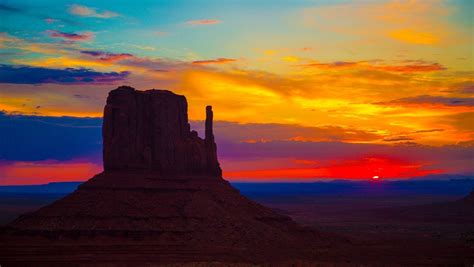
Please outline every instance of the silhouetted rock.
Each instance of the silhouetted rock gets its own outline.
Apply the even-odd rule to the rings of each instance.
[[[7,226],[3,232],[1,250],[2,263],[35,262],[81,262],[85,261],[126,262],[240,261],[249,262],[316,257],[315,248],[323,246],[327,249],[334,240],[314,230],[299,226],[292,220],[246,198],[221,177],[212,127],[213,115],[211,106],[206,107],[206,125],[205,140],[199,138],[196,132],[189,129],[186,98],[164,90],[137,91],[130,87],[121,87],[110,92],[104,112],[103,132],[104,146],[104,171],[81,185],[71,194],[35,212],[21,216]]]
[[[197,134],[190,131],[187,112],[187,103],[185,97],[165,90],[159,90],[137,91],[130,87],[122,86],[110,92],[104,111],[103,131],[104,143],[104,153],[103,158],[105,171],[118,170],[137,170],[142,169],[156,172],[162,174],[206,174],[220,177],[221,172],[216,155],[216,146],[212,132],[212,107],[208,106],[206,110],[206,139],[202,140]]]

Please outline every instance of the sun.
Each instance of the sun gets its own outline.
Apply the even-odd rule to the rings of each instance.
[[[378,175],[375,175],[371,178],[375,180],[376,180],[380,178]]]

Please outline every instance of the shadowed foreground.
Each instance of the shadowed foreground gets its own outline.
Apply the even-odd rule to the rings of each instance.
[[[452,222],[443,221],[442,213],[438,213],[440,219],[422,222],[410,220],[401,217],[397,219],[385,217],[388,211],[403,211],[405,207],[422,209],[435,205],[453,205],[464,199],[467,191],[474,183],[458,181],[446,182],[414,181],[412,182],[391,182],[375,183],[357,182],[353,183],[343,182],[328,182],[309,184],[234,184],[243,194],[281,213],[289,215],[300,224],[317,227],[324,232],[346,236],[350,242],[336,242],[330,247],[312,250],[312,257],[295,262],[309,266],[337,263],[337,266],[351,266],[359,264],[380,266],[381,264],[390,266],[439,265],[471,266],[474,261],[474,224],[460,221],[456,222],[456,217],[452,217]],[[1,212],[11,210],[17,206],[18,211],[31,209],[49,202],[60,192],[73,189],[77,184],[72,183],[65,190],[55,184],[14,188],[17,192],[0,193]],[[101,248],[105,254],[100,257],[91,257],[97,253],[82,253],[82,262],[90,264],[121,259],[131,265],[134,263],[167,262],[154,255],[161,248],[161,255],[171,255],[180,252],[179,248],[169,248],[168,254],[161,247],[156,250],[142,239],[129,246],[121,247],[124,251],[112,257],[115,252]],[[184,266],[220,266],[214,260],[213,263],[190,263]],[[467,218],[474,213],[471,206],[471,214],[467,209],[461,218]],[[226,261],[226,265],[232,262],[246,262],[243,258]],[[67,261],[68,257],[55,255],[53,259]],[[265,262],[276,262],[279,255],[275,255],[273,259]],[[281,266],[286,266],[290,263],[282,259]],[[249,266],[243,263],[229,266]],[[96,244],[91,244],[90,250],[94,250]],[[182,262],[170,266],[182,266]],[[45,243],[55,243],[45,239]],[[23,189],[29,193],[21,193]],[[283,186],[286,190],[281,192]]]

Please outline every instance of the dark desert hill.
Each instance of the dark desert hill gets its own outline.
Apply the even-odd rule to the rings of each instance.
[[[454,201],[412,206],[382,209],[377,211],[376,212],[379,217],[392,219],[398,221],[427,222],[458,223],[474,223],[474,189],[470,194],[463,198]]]
[[[461,200],[460,201],[469,205],[470,205],[474,206],[474,189],[473,189],[470,194]]]
[[[213,115],[211,106],[206,107],[206,127],[205,138],[201,139],[195,131],[191,131],[187,115],[187,103],[185,97],[163,90],[137,91],[130,87],[120,87],[110,92],[104,111],[103,138],[104,171],[78,187],[73,193],[49,205],[29,214],[22,215],[4,228],[1,237],[0,263],[9,265],[65,263],[70,262],[82,263],[183,262],[209,261],[254,262],[288,260],[314,256],[317,248],[327,248],[336,242],[334,238],[298,225],[292,220],[246,198],[221,177],[221,171],[217,157],[212,126]]]

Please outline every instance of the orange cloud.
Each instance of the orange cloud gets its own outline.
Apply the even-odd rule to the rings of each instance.
[[[220,24],[222,21],[215,19],[204,19],[202,20],[191,20],[186,22],[186,24],[193,25],[209,25]]]
[[[325,63],[311,63],[303,65],[301,66],[308,67],[312,67],[324,69],[338,69],[349,68],[357,66],[359,66],[362,64],[359,62],[353,62],[339,61],[335,61],[337,62]]]
[[[119,16],[119,14],[111,11],[107,11],[99,12],[94,8],[89,7],[75,4],[74,4],[70,6],[69,11],[71,14],[84,17],[106,18],[110,18]]]
[[[378,70],[382,70],[392,72],[404,72],[408,73],[415,72],[428,72],[445,70],[447,69],[438,63],[423,63],[421,64],[413,64],[393,66],[388,65],[386,66],[372,66],[372,68]]]
[[[414,136],[416,143],[435,145],[451,144],[472,139],[468,134],[457,131],[461,124],[446,117],[462,112],[467,112],[468,107],[460,105],[458,101],[448,106],[433,105],[379,104],[420,95],[432,95],[450,98],[459,98],[461,83],[464,93],[470,93],[468,72],[460,72],[451,68],[438,75],[446,67],[439,63],[420,60],[354,60],[327,62],[310,62],[303,67],[295,68],[293,64],[288,71],[280,73],[238,68],[216,70],[202,67],[234,62],[229,58],[211,59],[192,62],[162,58],[130,56],[124,53],[98,52],[97,56],[86,55],[80,51],[95,51],[90,48],[85,49],[80,43],[66,46],[60,43],[36,43],[31,40],[15,38],[1,33],[0,40],[5,47],[18,49],[25,53],[45,55],[41,57],[16,57],[11,60],[13,64],[59,68],[88,68],[103,72],[132,72],[127,81],[141,89],[156,88],[166,88],[187,96],[190,106],[189,114],[192,119],[203,119],[202,106],[211,103],[219,110],[218,119],[243,123],[276,123],[315,127],[320,129],[328,125],[340,126],[340,130],[330,133],[330,129],[314,136],[297,134],[282,139],[313,141],[342,140],[349,142],[381,142],[384,137],[396,136],[420,129],[442,128],[447,130],[427,135]],[[71,98],[72,94],[62,88],[49,87],[38,91],[38,87],[14,86],[3,84],[0,89],[0,108],[10,112],[19,112],[59,116],[93,114],[100,117],[102,102],[81,101]],[[110,87],[102,87],[96,91],[103,101]],[[241,140],[251,140],[270,139],[266,136],[245,138]],[[354,128],[368,134],[351,134]],[[275,64],[281,61],[276,56]],[[74,88],[79,92],[86,89]]]
[[[346,128],[339,126],[333,126],[329,125],[316,127],[306,127],[298,125],[271,123],[239,123],[224,121],[216,121],[214,125],[215,131],[223,138],[246,143],[262,143],[276,141],[287,141],[318,142],[324,141],[333,142],[337,141],[348,142],[359,142],[380,140],[384,137],[373,132],[368,132],[354,128]],[[197,132],[204,132],[203,123],[192,123]]]
[[[219,58],[215,59],[207,60],[202,60],[194,61],[191,63],[200,65],[213,64],[225,64],[234,62],[238,61],[236,59],[228,58]]]
[[[380,64],[371,63],[371,61],[357,61],[353,62],[343,61],[339,61],[327,63],[310,63],[301,66],[307,67],[311,67],[331,70],[356,68],[372,70],[380,71],[395,72],[404,73],[425,72],[429,72],[445,70],[447,69],[439,63],[427,62],[419,60],[414,61],[408,61],[402,62],[406,64],[396,65]]]
[[[387,102],[378,103],[384,105],[404,105],[425,106],[432,106],[437,107],[441,106],[452,107],[474,107],[474,98],[447,97],[427,95],[421,95],[417,96],[392,100]]]

